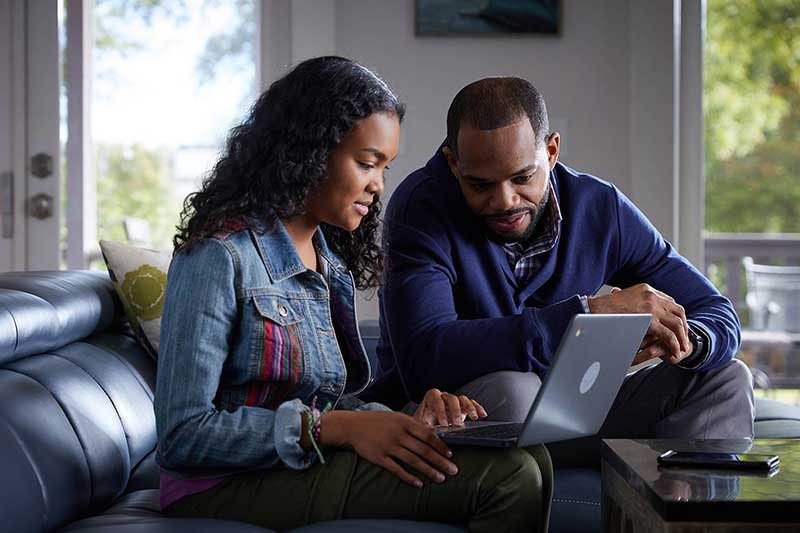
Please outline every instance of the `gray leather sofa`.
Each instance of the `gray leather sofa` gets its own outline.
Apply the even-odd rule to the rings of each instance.
[[[176,520],[163,517],[158,510],[158,470],[154,460],[156,437],[153,405],[156,365],[125,331],[121,307],[106,274],[80,271],[0,274],[0,531],[147,532],[266,531],[246,524],[213,520]],[[551,531],[590,531],[599,529],[599,475],[593,470],[567,469],[557,471]],[[297,530],[304,532],[456,532],[464,529],[440,524],[386,520],[324,522]],[[800,411],[779,402],[759,402],[758,436],[800,437]],[[365,344],[373,347],[377,337],[373,324],[365,327]]]

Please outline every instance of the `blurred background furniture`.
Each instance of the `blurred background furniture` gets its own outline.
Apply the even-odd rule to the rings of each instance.
[[[132,217],[129,216],[122,219],[122,223],[127,241],[130,245],[140,246],[150,248],[152,247],[152,240],[151,236],[150,225],[148,221],[142,218]]]
[[[752,257],[744,257],[742,261],[745,269],[747,286],[746,303],[749,311],[750,325],[751,329],[796,333],[800,333],[800,266],[782,266],[764,265],[755,263]]]
[[[748,364],[753,374],[757,393],[800,404],[800,238],[794,234],[730,234],[716,233],[705,236],[706,274],[732,302],[742,321],[742,343],[738,357]]]
[[[742,344],[744,349],[753,351],[753,360],[751,364],[755,378],[760,387],[766,389],[779,388],[800,389],[800,266],[779,266],[756,263],[749,255],[742,259],[745,274],[746,286],[745,300],[748,320],[742,333]]]

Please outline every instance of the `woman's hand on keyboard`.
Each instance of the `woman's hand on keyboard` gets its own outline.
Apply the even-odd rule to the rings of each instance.
[[[414,415],[416,419],[431,427],[436,425],[447,426],[455,425],[464,426],[464,421],[468,416],[472,421],[487,417],[487,411],[476,401],[471,399],[464,395],[454,395],[434,388],[428,391],[419,405]]]

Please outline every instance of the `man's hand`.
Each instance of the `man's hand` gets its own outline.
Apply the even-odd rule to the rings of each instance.
[[[693,345],[689,352],[684,354],[677,358],[671,355],[664,343],[648,334],[643,341],[637,354],[633,359],[632,366],[654,358],[660,358],[664,361],[670,364],[676,364],[690,355],[693,350]]]
[[[429,389],[414,414],[414,418],[429,426],[439,425],[446,426],[450,425],[463,426],[467,415],[473,421],[487,416],[485,409],[476,401],[470,399],[465,395],[458,396],[435,389]]]
[[[648,331],[638,353],[632,362],[634,365],[656,357],[670,364],[677,364],[692,352],[693,346],[689,338],[688,324],[684,308],[670,296],[646,284],[642,283],[622,290],[615,287],[609,295],[588,298],[590,312],[600,314],[623,313],[648,313],[653,315]]]

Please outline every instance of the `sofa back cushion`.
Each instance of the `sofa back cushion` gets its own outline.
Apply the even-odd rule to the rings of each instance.
[[[41,271],[0,274],[0,365],[30,355],[44,352],[87,337],[94,333],[108,329],[122,320],[122,309],[107,274],[89,271]]]
[[[133,338],[106,327],[118,322],[121,307],[113,300],[113,288],[107,276],[88,273],[64,272],[47,274],[0,275],[0,327],[9,316],[15,330],[12,336],[4,326],[0,339],[0,499],[0,529],[9,531],[48,530],[64,525],[78,517],[104,508],[125,491],[132,471],[152,454],[156,441],[155,422],[152,404],[155,386],[155,364]],[[17,339],[13,348],[7,339],[13,336]]]

